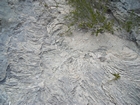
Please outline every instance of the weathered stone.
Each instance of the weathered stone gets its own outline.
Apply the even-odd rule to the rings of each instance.
[[[130,40],[138,40],[137,36],[133,35],[127,41],[114,35],[107,33],[101,34],[97,36],[91,35],[91,32],[83,32],[76,30],[72,31],[72,36],[66,36],[66,32],[68,28],[65,24],[63,18],[69,9],[64,0],[47,0],[43,1],[37,0],[19,0],[25,2],[16,2],[17,0],[7,0],[12,3],[6,3],[6,0],[1,0],[0,4],[4,4],[6,6],[0,8],[8,8],[10,14],[8,11],[2,12],[6,15],[2,17],[6,20],[3,30],[0,34],[0,76],[4,79],[6,75],[5,81],[0,84],[0,105],[138,105],[140,102],[140,95],[139,97],[140,89],[139,83],[140,77],[139,73],[140,63],[140,59],[139,50],[137,46]],[[7,21],[9,23],[7,16],[11,15],[11,20],[15,22],[6,25]],[[117,74],[121,77],[116,79],[116,78],[113,74]],[[12,6],[10,11],[8,5]],[[47,2],[48,7],[44,6]],[[60,37],[60,34],[65,35]],[[16,16],[17,20],[14,20]]]
[[[7,58],[4,56],[0,55],[0,81],[3,81],[4,80],[6,76],[7,62]]]
[[[107,59],[104,57],[99,57],[100,61],[103,62]]]
[[[116,2],[116,0],[112,0],[112,3],[113,1],[119,10],[125,12],[123,11],[136,10],[140,9],[140,1],[138,0],[120,0]]]
[[[127,9],[127,10],[131,10],[140,9],[140,1],[138,0],[120,0],[123,5],[123,7]]]
[[[140,47],[140,41],[137,41],[137,42]]]
[[[0,90],[0,105],[9,105],[8,102],[8,100],[6,99],[8,99],[5,93]]]

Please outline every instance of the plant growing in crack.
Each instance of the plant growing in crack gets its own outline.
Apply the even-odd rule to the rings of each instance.
[[[111,73],[115,78],[112,80],[118,80],[120,78],[120,74],[118,73]]]

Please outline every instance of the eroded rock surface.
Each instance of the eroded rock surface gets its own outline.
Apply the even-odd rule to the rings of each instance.
[[[1,0],[0,3],[4,3],[5,7],[10,8],[10,14],[6,13],[6,17],[10,15],[12,17],[6,18],[1,16],[0,18],[5,19],[8,24],[5,24],[2,28],[0,32],[0,66],[0,71],[4,73],[0,75],[1,79],[0,86],[0,105],[139,105],[140,101],[140,54],[139,50],[135,43],[131,41],[123,39],[109,33],[101,34],[97,37],[90,34],[90,32],[86,32],[75,30],[73,31],[72,35],[68,36],[66,32],[68,28],[66,26],[63,19],[65,15],[68,11],[68,7],[63,0],[16,0],[3,1]],[[120,78],[116,78],[113,74],[119,74]],[[0,13],[4,13],[6,11],[0,12]]]

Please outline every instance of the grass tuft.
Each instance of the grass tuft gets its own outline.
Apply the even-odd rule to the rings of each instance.
[[[118,80],[120,78],[120,74],[118,73],[113,73],[115,74],[111,74],[115,77],[114,80]]]

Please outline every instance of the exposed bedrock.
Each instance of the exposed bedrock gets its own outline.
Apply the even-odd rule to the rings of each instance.
[[[121,38],[116,35],[113,35],[108,33],[100,34],[96,37],[89,32],[85,32],[81,30],[73,30],[71,36],[66,32],[68,28],[65,24],[64,20],[65,14],[69,11],[69,7],[66,5],[64,0],[0,0],[0,17],[1,21],[0,30],[0,105],[139,105],[140,101],[140,54],[139,49],[136,44],[132,41]],[[120,35],[124,35],[124,33],[116,33]],[[133,40],[134,38],[130,38]]]

